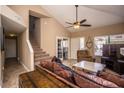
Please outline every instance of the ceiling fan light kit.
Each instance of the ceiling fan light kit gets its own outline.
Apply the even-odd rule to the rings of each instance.
[[[79,25],[75,25],[73,26],[75,29],[79,29],[81,27]]]
[[[73,27],[76,29],[79,29],[80,28],[80,24],[81,23],[78,22],[74,23]]]
[[[66,28],[68,28],[73,27],[75,29],[79,29],[81,25],[82,26],[89,27],[92,25],[88,24],[82,24],[87,20],[85,19],[84,19],[80,21],[78,21],[78,5],[75,5],[76,9],[76,21],[74,23],[66,22],[67,24],[72,25]]]

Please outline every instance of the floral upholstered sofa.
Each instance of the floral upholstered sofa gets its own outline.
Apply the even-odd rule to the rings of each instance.
[[[43,68],[48,70],[52,73],[56,74],[59,77],[63,78],[65,82],[66,81],[69,82],[79,87],[84,88],[99,88],[103,87],[110,88],[115,88],[124,87],[124,79],[120,77],[114,76],[113,76],[109,74],[107,78],[107,76],[105,72],[100,73],[99,76],[95,76],[90,74],[88,74],[82,71],[75,71],[68,67],[64,65],[59,61],[61,60],[55,60],[55,59],[51,61],[41,61],[39,65],[38,64],[39,69],[41,66],[41,70]],[[112,77],[113,79],[113,80],[111,79]]]

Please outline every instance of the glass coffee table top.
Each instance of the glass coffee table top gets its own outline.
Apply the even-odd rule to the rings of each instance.
[[[103,70],[105,67],[105,65],[100,63],[91,62],[87,61],[82,61],[73,65],[73,68],[79,68],[80,69],[89,71],[94,73],[98,73],[98,72]]]

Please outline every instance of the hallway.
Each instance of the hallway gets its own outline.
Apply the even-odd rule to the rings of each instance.
[[[14,59],[10,58],[12,59],[7,59],[5,63],[4,74],[3,87],[4,88],[18,88],[18,78],[19,74],[26,72],[26,71],[23,66],[19,63],[18,63],[16,59]]]

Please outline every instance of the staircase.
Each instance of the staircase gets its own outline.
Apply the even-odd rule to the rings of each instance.
[[[36,41],[31,39],[30,41],[34,51],[34,60],[35,64],[39,64],[41,62],[39,61],[47,60],[51,60],[52,58],[53,57],[49,57],[51,56],[44,51],[42,51],[44,50],[40,48]]]

